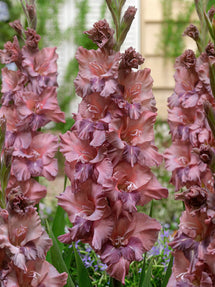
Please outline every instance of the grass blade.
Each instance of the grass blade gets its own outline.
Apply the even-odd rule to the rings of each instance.
[[[145,276],[143,283],[144,284],[140,287],[151,287],[151,281],[150,283],[152,268],[153,262],[152,258],[151,260],[146,273]]]
[[[66,225],[65,218],[65,212],[61,206],[58,206],[56,211],[52,226],[52,231],[56,238],[60,235],[65,233],[65,223]]]
[[[78,286],[81,287],[92,287],[92,284],[90,279],[89,276],[88,272],[82,261],[80,256],[76,249],[74,244],[73,243],[73,248],[75,256],[77,270],[78,278]]]
[[[145,275],[146,260],[147,253],[144,254],[143,265],[140,276],[139,287],[142,287],[143,285],[143,283]]]
[[[55,237],[50,227],[48,222],[46,220],[46,228],[50,238],[52,239],[53,245],[50,249],[49,251],[50,253],[51,262],[52,264],[60,273],[65,272],[68,274],[67,285],[66,283],[65,287],[75,287],[75,286],[74,282],[73,282],[66,265],[63,259],[61,250]]]
[[[169,263],[167,269],[163,282],[161,287],[166,287],[167,285],[172,272],[173,260],[173,256],[171,255]]]

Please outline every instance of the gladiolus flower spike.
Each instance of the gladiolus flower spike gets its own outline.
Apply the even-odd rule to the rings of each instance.
[[[93,29],[85,32],[98,46],[98,50],[89,50],[79,47],[76,54],[76,58],[79,63],[79,72],[75,82],[76,92],[82,99],[78,109],[78,113],[74,115],[75,123],[71,130],[61,136],[60,150],[65,158],[65,171],[72,184],[58,197],[58,203],[68,214],[69,218],[73,225],[66,234],[60,236],[59,240],[67,244],[79,240],[90,245],[96,252],[107,266],[107,272],[114,278],[124,283],[126,274],[128,274],[129,266],[132,261],[139,261],[143,259],[143,253],[151,249],[156,241],[161,227],[157,221],[142,213],[137,212],[137,205],[144,205],[154,199],[158,200],[168,196],[168,191],[160,185],[150,168],[161,163],[162,158],[154,144],[153,124],[156,118],[155,100],[152,93],[152,85],[153,81],[150,75],[150,69],[146,68],[142,70],[134,71],[144,61],[141,55],[132,48],[127,49],[124,54],[117,51],[118,44],[113,32],[105,19],[94,24]],[[134,9],[129,9],[126,15],[132,11],[133,16]]]
[[[1,158],[0,165],[1,169],[0,226],[0,278],[1,286],[25,286],[64,287],[68,278],[65,272],[61,274],[50,264],[46,260],[46,255],[51,245],[52,241],[42,226],[35,206],[46,194],[46,188],[35,179],[42,175],[49,180],[53,180],[57,174],[57,161],[54,157],[58,147],[58,138],[52,134],[42,133],[39,129],[51,121],[64,122],[64,114],[58,106],[56,89],[57,85],[57,59],[56,48],[44,48],[39,51],[38,44],[40,37],[33,28],[36,24],[36,11],[34,1],[30,5],[26,0],[26,11],[31,27],[25,31],[20,22],[16,21],[10,25],[17,31],[20,36],[25,36],[25,45],[21,48],[17,37],[11,42],[6,43],[3,50],[0,50],[0,60],[2,64],[14,63],[17,69],[13,71],[6,67],[2,68],[2,80],[0,118],[0,144]]]
[[[183,200],[185,207],[185,211],[181,215],[179,229],[170,245],[173,249],[174,262],[172,275],[167,286],[169,287],[184,286],[204,286],[211,287],[215,286],[215,257],[214,259],[215,250],[214,246],[215,240],[214,236],[215,232],[215,189],[214,182],[215,160],[215,119],[214,114],[215,108],[214,87],[212,86],[214,82],[214,76],[211,71],[214,67],[215,56],[214,49],[214,45],[210,41],[201,53],[203,45],[199,50],[200,54],[198,58],[192,50],[186,50],[181,56],[176,59],[175,68],[175,90],[172,96],[168,100],[169,113],[168,117],[172,138],[172,145],[165,151],[166,166],[168,170],[172,172],[171,182],[175,185],[176,191],[183,190],[176,194],[176,200]],[[197,6],[199,15],[203,15],[200,1],[195,1]],[[214,11],[210,10],[208,21],[212,21]],[[188,31],[194,31],[193,26],[190,25]],[[197,47],[199,47],[199,38],[197,38]],[[205,20],[202,16],[201,21]]]

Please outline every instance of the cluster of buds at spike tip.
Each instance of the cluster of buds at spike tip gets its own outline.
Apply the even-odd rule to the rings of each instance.
[[[78,48],[76,55],[79,65],[79,72],[75,82],[76,92],[82,99],[78,109],[78,113],[74,115],[75,123],[71,130],[61,136],[60,150],[65,157],[65,171],[72,184],[58,197],[58,203],[68,214],[69,218],[73,225],[66,234],[60,236],[59,240],[65,243],[80,240],[85,243],[89,243],[100,257],[103,263],[107,264],[107,272],[118,281],[125,282],[125,277],[129,270],[129,266],[132,261],[139,261],[143,259],[143,253],[151,249],[156,241],[161,226],[156,220],[143,213],[137,212],[137,205],[143,206],[154,199],[159,200],[168,196],[168,190],[162,187],[151,170],[152,166],[159,165],[163,159],[154,145],[154,135],[153,128],[156,118],[155,100],[152,93],[152,85],[153,81],[150,75],[150,69],[146,68],[142,70],[134,71],[144,60],[141,55],[132,48],[127,49],[124,54],[114,50],[113,32],[106,21],[98,21],[91,30],[86,32],[100,47],[96,50],[88,50],[82,47]]]
[[[215,164],[215,103],[213,82],[211,68],[215,62],[214,44],[210,42],[204,50],[197,58],[192,50],[186,50],[181,56],[176,59],[175,68],[175,90],[172,96],[169,97],[168,102],[169,111],[168,115],[168,119],[172,137],[172,145],[165,151],[166,166],[168,170],[172,172],[171,180],[177,191],[183,188],[183,192],[176,193],[176,199],[184,202],[185,209],[180,219],[179,229],[170,245],[173,249],[174,262],[172,275],[167,287],[186,286],[212,287],[215,286],[215,236],[215,184],[214,180]],[[215,14],[211,10],[210,15]]]
[[[125,39],[133,21],[135,17],[137,10],[134,6],[129,6],[122,16],[122,9],[126,1],[126,0],[117,1],[107,0],[106,1],[107,5],[110,11],[115,25],[116,39],[114,47],[114,50],[119,51],[121,46],[123,43]]]
[[[25,31],[20,22],[17,21],[11,25],[25,41],[23,47],[20,47],[18,39],[15,35],[13,42],[8,42],[4,45],[4,49],[0,51],[0,60],[2,64],[15,63],[16,70],[10,70],[7,66],[2,69],[2,80],[0,118],[1,171],[0,175],[1,181],[0,234],[0,278],[1,286],[47,286],[63,287],[67,280],[67,273],[59,274],[55,268],[50,264],[45,259],[52,242],[42,226],[35,206],[46,194],[46,188],[37,181],[38,177],[42,176],[49,180],[53,180],[57,174],[57,160],[54,156],[58,149],[58,137],[47,133],[42,133],[40,129],[51,121],[64,122],[64,113],[60,110],[57,99],[57,59],[56,48],[47,48],[39,49],[38,44],[40,37],[33,28],[29,28]],[[34,6],[26,5],[32,24],[35,17]]]

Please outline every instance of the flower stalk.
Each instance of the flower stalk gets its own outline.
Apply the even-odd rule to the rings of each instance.
[[[154,97],[152,93],[152,79],[150,75],[150,69],[136,70],[144,61],[143,57],[130,46],[123,54],[118,51],[127,33],[136,11],[134,7],[129,7],[121,21],[121,27],[119,39],[113,39],[114,31],[104,19],[96,22],[91,30],[85,32],[98,47],[98,50],[89,50],[79,47],[76,54],[79,65],[79,72],[75,82],[76,92],[82,99],[78,109],[78,113],[74,115],[75,123],[71,130],[60,136],[61,140],[60,149],[65,158],[65,172],[72,184],[58,197],[58,204],[66,211],[73,226],[64,234],[59,237],[60,241],[67,244],[79,240],[90,245],[100,257],[102,262],[107,265],[107,273],[116,280],[112,281],[117,287],[120,283],[125,284],[125,277],[128,273],[130,262],[135,261],[141,261],[145,252],[151,249],[157,239],[158,233],[161,227],[156,220],[145,214],[137,211],[137,205],[143,206],[154,199],[159,199],[168,197],[168,191],[161,186],[152,172],[151,167],[160,164],[163,158],[158,152],[154,144],[153,126],[155,122],[156,112]],[[125,1],[107,1],[115,16],[120,18],[120,10]]]
[[[41,200],[46,194],[46,188],[37,181],[38,177],[43,176],[52,181],[57,176],[57,161],[55,157],[58,147],[58,138],[51,134],[41,132],[41,128],[51,121],[64,122],[64,113],[60,110],[57,100],[57,59],[56,48],[38,48],[40,37],[34,29],[36,25],[36,16],[35,3],[33,0],[29,2],[25,1],[26,6],[22,3],[30,26],[25,30],[18,20],[10,25],[24,38],[24,44],[21,48],[18,39],[14,37],[13,42],[8,42],[4,45],[4,49],[0,51],[0,60],[2,64],[15,63],[17,70],[9,70],[6,65],[2,70],[2,79],[0,117],[0,176],[1,180],[0,217],[0,235],[1,239],[0,246],[1,259],[0,266],[0,280],[2,286],[42,286],[46,287],[50,286],[63,287],[66,283],[68,275],[64,272],[60,274],[51,264],[46,261],[46,256],[52,242],[42,225],[36,208]]]
[[[172,136],[172,146],[166,150],[165,155],[167,169],[172,172],[171,182],[175,185],[176,195],[176,200],[182,200],[185,208],[180,219],[179,229],[173,239],[169,244],[173,249],[174,264],[172,269],[173,273],[168,283],[167,287],[178,286],[214,286],[215,282],[214,278],[215,274],[211,264],[214,262],[214,237],[215,223],[214,203],[215,181],[214,175],[215,169],[215,155],[214,151],[215,143],[215,118],[214,65],[215,59],[214,44],[210,41],[207,43],[209,36],[214,40],[214,34],[212,29],[214,13],[214,8],[211,8],[207,15],[205,9],[209,1],[195,1],[196,7],[202,26],[199,37],[198,36],[198,31],[191,26],[193,38],[201,39],[201,46],[200,55],[196,56],[192,50],[186,50],[181,56],[176,59],[175,68],[175,89],[174,93],[168,100],[169,112],[168,119]],[[211,35],[205,33],[206,27]],[[191,32],[190,27],[187,31]],[[179,192],[182,188],[183,192]]]

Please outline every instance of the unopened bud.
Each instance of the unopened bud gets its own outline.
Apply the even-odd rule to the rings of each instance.
[[[195,25],[191,24],[185,29],[185,30],[183,34],[183,36],[188,36],[194,40],[194,41],[198,42],[200,39],[200,35],[199,31]]]
[[[214,44],[211,42],[209,42],[205,49],[206,52],[208,56],[210,56],[215,57],[215,51]]]
[[[214,154],[210,146],[208,145],[203,144],[200,146],[199,155],[200,159],[205,163],[209,165],[210,165],[210,164],[212,160],[212,156],[213,158]]]
[[[114,42],[113,38],[114,30],[110,28],[110,27],[107,21],[105,19],[99,21],[94,24],[92,29],[84,32],[86,34],[87,34],[92,41],[97,44],[98,47],[102,49],[103,47],[111,49],[112,47],[113,49]]]
[[[130,5],[126,11],[125,12],[122,20],[127,26],[128,24],[129,28],[132,23],[134,19],[137,9],[135,7],[131,6]]]
[[[15,32],[20,36],[22,36],[22,34],[24,30],[22,25],[20,21],[21,20],[16,20],[8,24],[15,30]]]
[[[211,22],[213,20],[215,13],[215,9],[213,5],[210,10],[208,12],[208,16]]]
[[[185,69],[191,69],[195,67],[196,63],[196,58],[195,54],[192,49],[187,49],[177,60],[178,62],[179,60],[181,64],[185,67],[187,68]]]
[[[116,48],[116,50],[119,50],[126,37],[132,23],[134,19],[137,9],[135,7],[131,6],[129,6],[127,10],[125,12],[121,22],[121,28],[120,35]]]
[[[33,5],[28,5],[27,3],[26,7],[28,12],[29,18],[31,24],[31,28],[35,30],[36,30],[37,20],[36,9],[35,4]]]
[[[131,47],[130,46],[122,55],[122,56],[119,68],[122,69],[130,69],[135,68],[137,69],[139,65],[143,64],[144,63],[144,59],[141,55],[141,54],[137,52]]]

